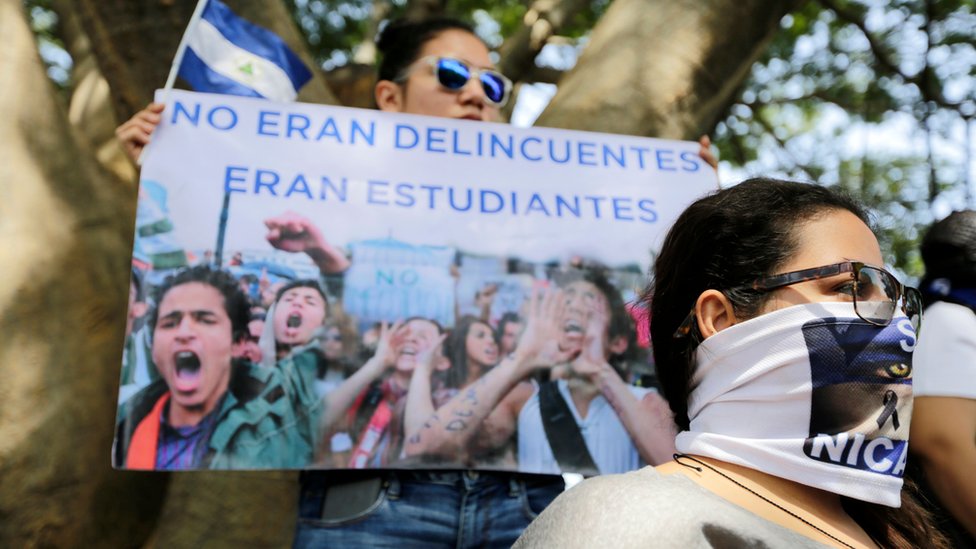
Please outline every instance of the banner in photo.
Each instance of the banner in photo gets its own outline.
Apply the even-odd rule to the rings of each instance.
[[[652,389],[628,385],[648,369],[625,302],[633,299],[669,225],[690,202],[717,187],[715,172],[699,157],[697,143],[477,122],[188,92],[174,92],[144,160],[139,211],[153,213],[137,226],[124,366],[114,464],[125,469],[393,468],[478,467],[536,472],[622,473],[647,461],[631,434],[607,402],[661,399]],[[505,398],[521,410],[512,424],[488,430],[468,417],[482,417],[498,404],[477,394],[479,378],[506,376],[515,389]],[[582,434],[583,414],[572,413],[575,392],[601,368],[612,368],[622,394],[594,394]],[[589,451],[570,458],[563,451],[581,442]],[[666,439],[671,426],[665,417],[659,435]],[[560,310],[558,318],[537,313]]]

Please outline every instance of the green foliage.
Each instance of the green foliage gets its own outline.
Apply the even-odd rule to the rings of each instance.
[[[312,55],[326,68],[343,65],[348,62],[355,46],[362,43],[367,34],[369,18],[373,2],[366,0],[339,1],[333,0],[285,0],[294,19],[306,38]],[[402,11],[402,2],[398,9]],[[398,8],[391,3],[392,8]]]
[[[951,209],[971,206],[972,191],[966,188],[966,149],[974,146],[964,137],[976,111],[976,19],[973,0],[921,1],[822,0],[808,3],[782,20],[782,31],[753,68],[737,102],[715,128],[714,139],[724,160],[739,174],[777,174],[845,187],[873,209],[886,260],[911,277],[918,277],[923,269],[916,249],[922,228]]]

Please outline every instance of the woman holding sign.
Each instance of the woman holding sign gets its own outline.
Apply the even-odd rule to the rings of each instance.
[[[759,546],[770,547],[944,547],[946,543],[902,484],[911,411],[911,354],[920,317],[918,290],[904,287],[885,269],[878,242],[867,223],[867,212],[848,198],[821,186],[771,180],[751,180],[698,200],[676,220],[655,263],[653,285],[648,291],[652,320],[650,328],[658,375],[679,429],[674,460],[657,467],[587,481],[555,502],[527,530],[516,547],[604,546],[625,547]],[[591,519],[594,508],[601,510],[600,520]]]
[[[377,473],[365,472],[308,473],[304,475],[298,527],[295,539],[295,546],[322,546],[475,547],[509,547],[532,518],[563,490],[562,477],[462,471],[435,472],[427,471]],[[382,59],[374,92],[379,110],[479,121],[498,121],[500,110],[509,99],[513,84],[493,69],[488,49],[469,25],[452,19],[431,19],[423,21],[392,21],[384,30],[378,44]],[[138,156],[159,120],[163,105],[151,105],[116,130],[131,157]],[[706,149],[703,155],[710,165],[716,164]]]
[[[533,517],[563,490],[562,477],[535,478],[509,474],[454,471],[417,471],[380,474],[305,473],[295,547],[340,545],[455,546],[459,539],[469,539],[472,546],[508,547]],[[377,44],[382,57],[374,93],[379,110],[479,121],[498,121],[500,108],[508,101],[513,86],[507,78],[493,70],[489,50],[468,25],[452,19],[431,19],[418,22],[394,21],[385,28]],[[336,500],[352,501],[349,505],[332,506]],[[462,521],[462,517],[477,517],[474,523]]]

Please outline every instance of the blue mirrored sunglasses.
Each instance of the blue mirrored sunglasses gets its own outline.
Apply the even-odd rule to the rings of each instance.
[[[471,67],[468,63],[455,58],[435,56],[428,56],[420,59],[402,75],[396,79],[400,82],[405,81],[417,66],[427,65],[432,67],[440,85],[452,91],[460,91],[473,76],[478,78],[484,92],[487,102],[493,106],[501,108],[507,103],[513,86],[511,80],[494,70]]]

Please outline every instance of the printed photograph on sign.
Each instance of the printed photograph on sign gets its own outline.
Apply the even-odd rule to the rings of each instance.
[[[714,172],[697,156],[695,143],[537,128],[527,128],[185,92],[175,92],[143,165],[138,204],[113,462],[119,469],[474,468],[543,473],[574,472],[590,475],[631,471],[673,453],[673,425],[667,405],[656,390],[646,332],[648,320],[637,295],[664,232],[685,205],[716,187]]]

